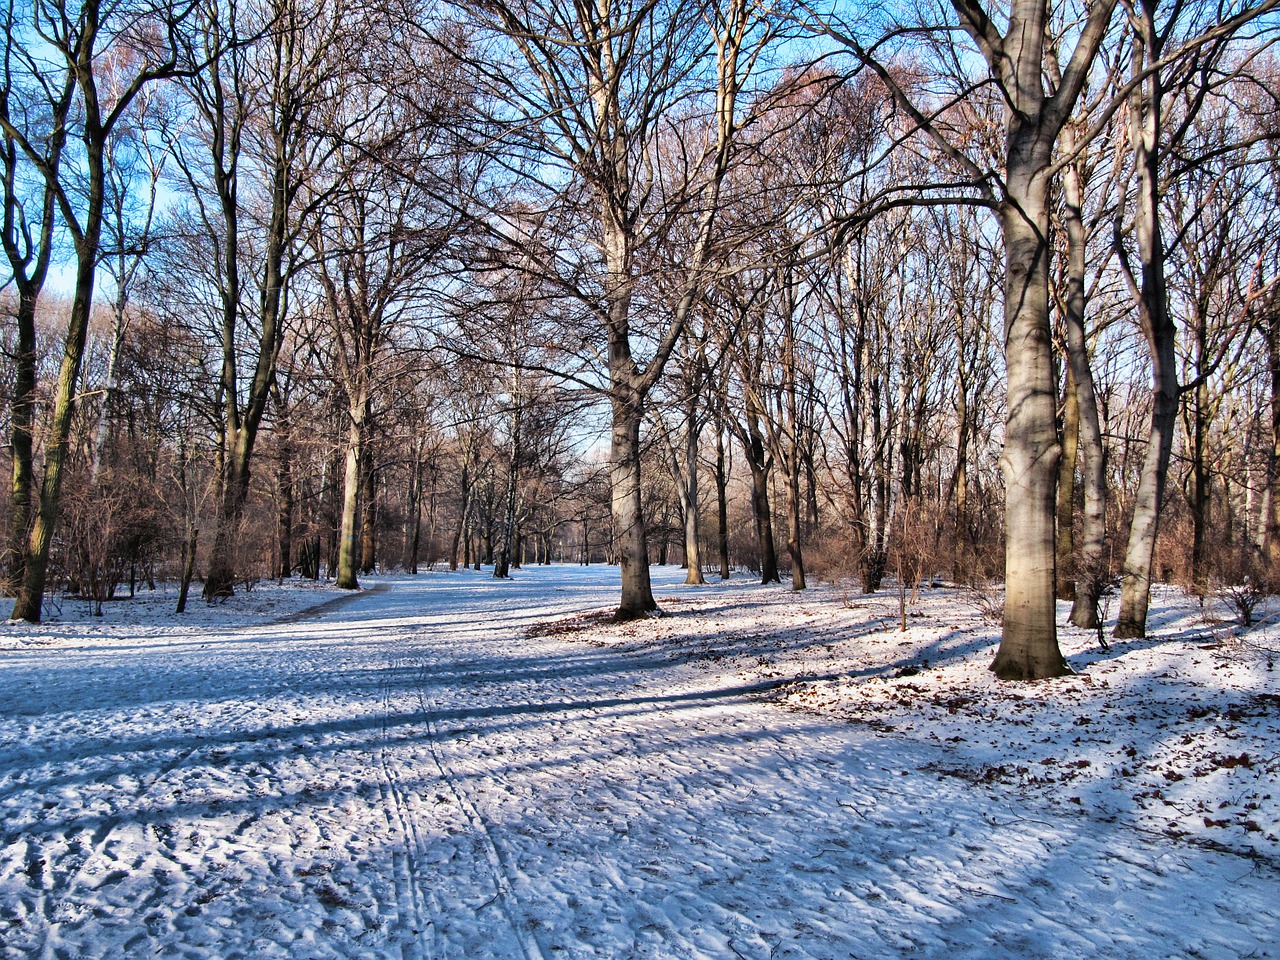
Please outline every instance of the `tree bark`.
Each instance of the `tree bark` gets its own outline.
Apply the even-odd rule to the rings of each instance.
[[[1006,592],[1003,635],[992,669],[1000,679],[1029,680],[1071,673],[1058,647],[1056,632],[1055,577],[1055,531],[1057,472],[1060,448],[1056,431],[1056,395],[1048,305],[1049,220],[1047,199],[1050,144],[1036,141],[1035,131],[1022,128],[1011,133],[1007,165],[1006,197],[999,209],[1005,249],[1005,352],[1007,372],[1007,414],[1005,450],[1000,460],[1006,488]]]
[[[715,480],[717,496],[717,538],[721,579],[727,581],[731,578],[727,509],[727,496],[728,476],[723,427],[717,423],[716,436],[716,457]]]
[[[363,419],[367,404],[362,397],[350,404],[347,447],[344,464],[343,481],[343,496],[339,535],[338,558],[335,583],[338,588],[353,590],[359,588],[357,573],[357,559],[360,549],[359,510],[363,453]]]
[[[71,425],[76,409],[77,390],[91,310],[102,216],[102,152],[100,146],[87,142],[88,161],[91,172],[89,202],[85,233],[77,242],[77,279],[55,394],[49,435],[46,441],[45,466],[27,548],[23,579],[11,616],[37,624],[41,618],[52,535],[58,521],[63,474],[69,455]]]
[[[1084,500],[1074,601],[1070,617],[1072,624],[1085,629],[1097,629],[1100,597],[1110,573],[1106,558],[1106,458],[1095,386],[1088,349],[1086,326],[1086,263],[1087,237],[1083,216],[1083,186],[1078,163],[1070,163],[1063,171],[1064,218],[1067,237],[1067,294],[1064,315],[1067,337],[1067,358],[1072,377],[1078,414],[1078,452],[1083,458]],[[1076,147],[1075,129],[1068,125],[1063,136],[1063,150],[1071,153]]]
[[[36,353],[35,314],[40,287],[23,283],[20,287],[17,321],[19,337],[15,366],[14,394],[10,409],[12,459],[11,509],[9,537],[0,572],[4,579],[7,593],[16,593],[25,576],[30,537],[35,483],[33,434],[36,384]]]
[[[612,419],[611,452],[612,513],[615,525],[616,546],[621,574],[621,600],[614,618],[620,621],[644,617],[657,608],[652,592],[649,572],[647,539],[643,516],[640,480],[640,430],[643,416],[642,399],[637,391],[628,389],[623,385],[615,385],[611,398]]]
[[[1079,407],[1074,378],[1069,367],[1064,386],[1063,405],[1062,454],[1059,465],[1056,530],[1056,595],[1058,599],[1074,601],[1076,597],[1076,584],[1074,526],[1076,487],[1075,482],[1079,434]]]
[[[1125,256],[1120,259],[1130,283],[1137,293],[1139,321],[1151,351],[1153,386],[1150,438],[1135,499],[1123,570],[1120,608],[1114,634],[1118,639],[1145,637],[1156,543],[1169,463],[1172,451],[1180,392],[1176,364],[1176,328],[1169,313],[1165,268],[1165,252],[1159,212],[1159,168],[1162,91],[1161,73],[1158,69],[1147,74],[1131,95],[1129,136],[1138,176],[1136,228],[1141,279],[1137,282]],[[1148,60],[1158,60],[1162,52],[1151,16],[1141,17],[1141,26],[1133,41],[1132,66],[1134,77],[1142,77]]]
[[[512,405],[510,449],[510,461],[504,499],[504,515],[501,540],[494,566],[493,577],[500,579],[509,578],[512,565],[515,561],[518,487],[518,476],[523,453],[521,447],[521,437],[523,429],[523,406],[518,383],[513,390],[511,399]],[[518,373],[513,373],[513,379],[518,379]]]
[[[752,480],[752,491],[751,502],[756,530],[759,555],[761,584],[781,582],[778,568],[768,487],[769,473],[769,464],[762,439],[757,430],[750,430],[747,436],[748,443],[747,458]]]
[[[362,443],[360,480],[361,492],[360,498],[361,518],[360,543],[360,573],[365,574],[375,573],[377,557],[378,507],[377,474],[374,467],[371,447],[367,439]],[[370,417],[366,414],[365,423],[369,422]]]

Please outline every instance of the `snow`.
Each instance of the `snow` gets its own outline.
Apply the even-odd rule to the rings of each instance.
[[[171,615],[173,596],[108,604],[99,619],[74,602],[46,626],[0,625],[0,957],[580,958],[1187,957],[1280,957],[1280,693],[1275,636],[1265,626],[1239,636],[1176,592],[1155,597],[1152,638],[1099,649],[1096,635],[1064,627],[1061,642],[1078,676],[1036,684],[1002,685],[986,671],[999,632],[965,591],[925,589],[908,602],[906,632],[896,595],[864,597],[830,586],[798,594],[745,581],[686,588],[676,568],[653,569],[664,616],[628,625],[603,622],[618,589],[616,568],[528,568],[506,583],[474,571],[380,578],[355,597],[307,584],[263,585],[213,609],[196,600],[184,619]]]

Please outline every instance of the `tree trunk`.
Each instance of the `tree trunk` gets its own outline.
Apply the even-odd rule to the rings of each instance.
[[[958,370],[955,405],[957,421],[956,442],[956,462],[949,486],[949,499],[952,504],[953,514],[952,579],[958,583],[962,578],[963,567],[970,527],[968,521],[968,448],[971,429],[968,398],[969,392],[969,373],[965,347],[966,337],[964,313],[958,308],[955,317],[957,342]]]
[[[519,466],[522,456],[521,444],[522,420],[523,410],[517,387],[512,396],[513,401],[510,448],[510,459],[504,501],[504,515],[501,541],[493,572],[495,578],[504,579],[509,577],[516,546],[516,536],[518,481]]]
[[[463,539],[467,524],[470,501],[470,473],[468,460],[464,458],[460,479],[460,501],[458,515],[452,538],[449,560],[449,568],[452,572],[457,570],[460,559],[460,549],[466,549]],[[463,565],[469,565],[469,557],[465,557]]]
[[[615,376],[611,399],[612,415],[611,454],[612,511],[616,534],[616,544],[621,571],[621,601],[614,618],[621,620],[642,618],[657,608],[652,592],[649,572],[647,538],[643,516],[640,477],[640,430],[643,414],[642,399],[638,392],[618,382]]]
[[[1207,533],[1210,519],[1211,481],[1206,454],[1210,402],[1207,381],[1202,368],[1207,347],[1204,341],[1204,321],[1202,317],[1197,331],[1196,374],[1199,381],[1191,395],[1190,507],[1192,526],[1191,582],[1202,597],[1207,590]],[[1226,527],[1230,537],[1231,524]]]
[[[683,520],[684,559],[687,570],[685,585],[701,585],[707,583],[703,575],[699,531],[699,473],[698,452],[701,424],[697,415],[697,398],[695,392],[686,403],[683,434],[684,444],[682,467],[676,451],[672,449],[673,469]]]
[[[749,437],[749,446],[747,458],[752,478],[752,491],[751,502],[755,523],[759,552],[761,584],[781,583],[774,540],[768,485],[769,470],[763,442],[757,433],[753,432]]]
[[[789,484],[790,528],[788,533],[787,548],[791,561],[793,590],[802,591],[807,588],[801,541],[801,529],[803,510],[800,488],[799,463],[795,461],[795,451],[793,451],[788,473]]]
[[[1075,480],[1079,431],[1079,408],[1073,374],[1068,367],[1064,385],[1063,408],[1062,453],[1059,465],[1056,530],[1056,595],[1058,599],[1075,601],[1076,595],[1075,546],[1074,542]]]
[[[1100,596],[1110,574],[1107,563],[1105,514],[1107,494],[1105,449],[1095,388],[1089,356],[1085,323],[1087,303],[1086,284],[1086,258],[1087,238],[1083,217],[1083,188],[1078,163],[1071,163],[1063,170],[1064,217],[1067,236],[1067,299],[1064,314],[1067,335],[1068,357],[1078,414],[1078,454],[1083,456],[1084,501],[1074,602],[1070,622],[1084,629],[1098,628]],[[1070,126],[1064,131],[1063,150],[1070,153],[1075,147],[1075,130]]]
[[[1265,513],[1264,519],[1266,554],[1273,582],[1280,582],[1280,410],[1280,301],[1274,293],[1271,298],[1264,328],[1267,333],[1267,343],[1270,380],[1270,427],[1267,487],[1264,499]]]
[[[194,573],[199,531],[193,518],[189,518],[186,523],[187,528],[182,550],[182,569],[179,595],[175,612],[182,615],[185,611],[188,601],[190,586]]]
[[[413,494],[409,512],[410,536],[408,564],[410,573],[416,575],[419,571],[422,487],[423,483],[423,465],[421,461],[421,452],[420,450],[413,466],[414,475]],[[430,534],[434,535],[435,509],[435,485],[433,476],[431,502],[429,510],[429,524],[433,528]]]
[[[53,415],[46,444],[44,473],[27,547],[24,575],[11,616],[34,623],[40,622],[53,532],[58,522],[63,474],[69,454],[71,428],[76,408],[77,392],[91,309],[102,215],[101,152],[90,149],[90,166],[98,175],[90,177],[92,186],[86,233],[77,245],[77,279],[53,404]]]
[[[717,495],[717,518],[718,524],[717,537],[720,565],[721,580],[729,580],[731,576],[727,510],[727,495],[728,475],[723,428],[717,424],[716,437],[716,456],[715,483]]]
[[[5,592],[16,594],[24,578],[31,532],[32,510],[35,483],[33,434],[36,381],[36,348],[35,315],[40,287],[22,283],[20,289],[17,317],[18,341],[13,399],[10,406],[12,463],[11,509],[9,538],[0,570],[5,586]]]
[[[1060,450],[1056,429],[1056,395],[1048,305],[1049,216],[1047,200],[1049,147],[1033,141],[1034,131],[1010,135],[1005,201],[1000,206],[1006,269],[1004,296],[1007,397],[1006,444],[1001,460],[1006,492],[1006,592],[1003,635],[992,669],[1002,679],[1031,680],[1071,673],[1057,643],[1055,591],[1055,529],[1057,473]]]
[[[1159,528],[1159,517],[1173,444],[1178,404],[1175,333],[1172,323],[1166,319],[1151,346],[1153,353],[1153,407],[1150,438],[1133,507],[1133,512],[1122,577],[1120,608],[1114,635],[1122,639],[1135,639],[1145,637],[1155,549]]]
[[[360,548],[360,573],[371,574],[375,572],[377,560],[377,537],[379,500],[377,493],[377,483],[378,479],[373,462],[370,444],[366,441],[362,446],[360,481],[361,491],[360,497],[361,513]]]
[[[363,452],[363,414],[367,406],[362,399],[351,404],[343,478],[343,497],[339,536],[338,559],[335,584],[338,588],[355,590],[359,588],[357,576],[357,557],[359,550],[359,508]]]
[[[1145,636],[1155,550],[1159,529],[1159,519],[1172,449],[1180,394],[1176,366],[1176,330],[1168,309],[1164,246],[1159,214],[1159,165],[1162,82],[1159,70],[1149,73],[1131,95],[1129,133],[1138,174],[1136,229],[1141,270],[1140,285],[1134,282],[1133,272],[1122,257],[1131,288],[1136,288],[1139,320],[1151,351],[1153,388],[1150,438],[1135,499],[1123,570],[1120,608],[1114,635],[1118,638],[1141,638]],[[1153,23],[1148,15],[1133,42],[1133,75],[1142,76],[1148,58],[1158,60],[1161,54]]]

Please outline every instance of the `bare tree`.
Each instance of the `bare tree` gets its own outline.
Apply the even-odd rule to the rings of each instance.
[[[20,63],[30,67],[49,112],[70,121],[73,104],[77,163],[61,163],[61,148],[51,155],[42,140],[34,140],[7,115],[0,115],[0,132],[34,166],[53,197],[76,254],[76,281],[54,399],[38,502],[28,538],[23,579],[12,617],[39,622],[46,584],[50,546],[58,518],[62,484],[69,455],[69,441],[101,247],[106,194],[108,141],[137,96],[152,82],[177,73],[177,41],[187,9],[168,3],[105,5],[98,0],[85,0],[78,6],[38,5],[32,10],[34,30],[19,32],[12,17],[7,22],[6,46],[11,50],[29,41],[43,48],[6,61],[9,69]]]
[[[737,100],[762,44],[770,34],[765,9],[748,0],[732,0],[727,5],[635,2],[564,5],[534,1],[476,0],[468,7],[484,30],[503,38],[527,70],[532,83],[508,70],[489,72],[494,93],[517,118],[507,142],[531,160],[527,170],[553,202],[580,205],[582,223],[591,227],[597,257],[586,275],[579,273],[567,284],[602,330],[607,393],[611,410],[611,470],[614,526],[623,576],[618,618],[642,617],[656,606],[650,585],[640,483],[640,435],[646,399],[661,375],[710,271],[721,187],[730,165],[741,117]],[[647,313],[641,330],[631,307],[644,288],[643,247],[679,223],[696,223],[684,280],[674,301]],[[677,122],[684,131],[682,152],[667,151],[659,165],[660,140],[675,135]],[[689,108],[696,107],[702,128],[694,138]],[[544,267],[565,278],[564,263]]]

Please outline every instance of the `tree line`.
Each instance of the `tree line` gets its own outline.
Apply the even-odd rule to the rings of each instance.
[[[491,565],[499,578],[525,562],[606,561],[621,565],[620,619],[654,610],[648,564],[679,559],[693,584],[740,566],[802,590],[814,574],[879,590],[885,578],[1005,584],[998,676],[1036,679],[1068,671],[1056,641],[1055,600],[1073,599],[1072,622],[1096,628],[1114,584],[1120,592],[1116,635],[1144,636],[1152,582],[1267,592],[1280,571],[1280,229],[1280,141],[1275,0],[950,1],[907,11],[733,0],[120,0],[8,0],[0,107],[4,193],[4,410],[10,483],[1,566],[14,617],[38,622],[49,590],[66,588],[98,602],[163,578],[214,601],[265,576],[327,576],[348,589],[376,566]]]

